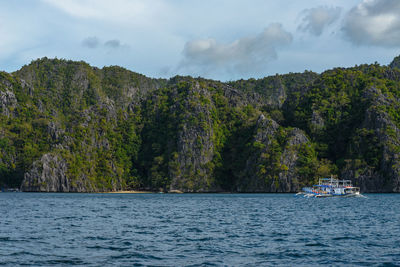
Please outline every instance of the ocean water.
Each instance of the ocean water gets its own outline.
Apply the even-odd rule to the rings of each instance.
[[[287,194],[82,194],[0,193],[0,265],[66,266],[71,265],[96,266],[283,266],[316,266],[320,265],[343,266],[400,266],[400,194],[370,194],[365,198],[344,198],[310,199]]]

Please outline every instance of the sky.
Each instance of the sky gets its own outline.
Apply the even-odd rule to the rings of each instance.
[[[34,60],[43,57],[82,60],[96,67],[118,65],[147,76],[168,78],[177,75],[200,76],[224,81],[262,77],[270,75],[308,70],[319,72],[335,67],[348,67],[361,64],[378,62],[383,65],[389,64],[395,56],[400,55],[400,0],[246,0],[76,0],[0,0],[0,69],[9,72],[15,71]]]

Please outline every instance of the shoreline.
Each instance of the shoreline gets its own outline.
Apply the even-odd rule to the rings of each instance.
[[[93,192],[91,193],[98,194],[157,194],[178,195],[183,195],[194,194],[198,195],[207,194],[230,195],[236,195],[236,194],[240,195],[244,194],[257,195],[265,195],[263,194],[270,195],[279,194],[286,195],[290,195],[294,194],[295,195],[299,192],[170,192],[154,191],[150,191],[128,190],[121,190],[123,191],[119,191],[97,192]],[[362,195],[369,194],[400,194],[400,192],[370,192],[366,193],[362,193]],[[48,192],[37,192],[40,193],[50,193]],[[85,194],[85,192],[80,192],[77,194],[81,193]],[[68,193],[72,193],[70,192],[65,192]],[[58,192],[54,192],[52,193],[56,193]],[[62,193],[64,192],[60,192],[58,193]]]
[[[172,190],[167,192],[159,191],[155,191],[137,190],[119,190],[121,191],[116,191],[100,192],[98,193],[102,193],[123,194],[162,194],[166,193],[171,194],[181,194],[185,193],[179,190]]]
[[[157,192],[151,191],[147,191],[131,190],[122,190],[120,191],[114,191],[100,192],[98,193],[115,194],[148,194],[159,193]]]

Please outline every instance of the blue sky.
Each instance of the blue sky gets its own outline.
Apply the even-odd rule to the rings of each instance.
[[[11,72],[39,57],[61,58],[85,61],[95,66],[119,65],[151,77],[169,77],[179,74],[205,77],[222,80],[233,80],[243,78],[258,78],[277,73],[300,72],[307,70],[319,72],[338,66],[353,66],[357,64],[378,62],[386,66],[400,51],[400,0],[310,0],[306,1],[290,0],[250,0],[246,1],[224,0],[172,0],[168,1],[158,0],[22,0],[16,1],[0,0],[0,70]]]

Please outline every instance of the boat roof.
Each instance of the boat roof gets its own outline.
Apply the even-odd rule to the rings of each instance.
[[[340,182],[351,182],[351,180],[341,180],[334,178],[321,178],[318,180],[323,181],[327,181],[331,182],[329,181]]]
[[[348,188],[353,187],[352,182],[351,180],[340,180],[332,177],[328,178],[326,177],[324,178],[319,178],[319,180],[318,184],[315,184],[314,187],[326,188],[329,187],[329,188],[336,187],[334,188],[338,187],[342,188],[343,187]]]

